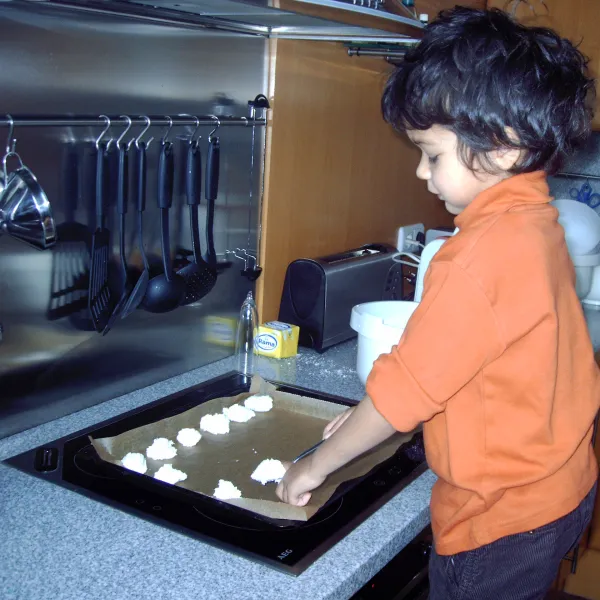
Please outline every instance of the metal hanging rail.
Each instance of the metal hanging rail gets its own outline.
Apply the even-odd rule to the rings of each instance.
[[[104,116],[82,115],[78,116],[60,115],[5,115],[0,120],[0,124],[6,126],[11,125],[15,128],[28,127],[65,127],[74,126],[105,127],[109,121],[115,127],[130,123],[123,115],[107,115],[108,121]],[[162,115],[156,116],[148,115],[151,125],[164,127],[173,125],[173,127],[182,126],[215,126],[218,118],[219,127],[236,126],[246,127],[256,125],[266,125],[266,118],[253,118],[226,116],[215,116],[199,115],[197,119],[193,116],[168,116]],[[145,126],[149,123],[145,116],[131,116],[131,126]]]

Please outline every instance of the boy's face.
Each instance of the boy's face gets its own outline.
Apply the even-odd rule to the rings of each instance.
[[[416,173],[417,177],[427,182],[428,190],[445,202],[446,209],[452,214],[459,214],[482,192],[510,176],[510,173],[501,170],[496,174],[492,174],[479,170],[475,173],[466,167],[459,158],[457,146],[457,136],[449,130],[439,125],[434,125],[428,130],[408,130],[407,134],[411,141],[420,148],[422,155]]]

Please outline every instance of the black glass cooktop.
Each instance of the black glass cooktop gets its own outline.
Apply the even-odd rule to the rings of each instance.
[[[101,460],[89,442],[88,435],[95,437],[113,436],[135,427],[186,411],[196,405],[214,398],[241,393],[249,389],[250,380],[237,373],[231,373],[178,393],[4,461],[16,468],[122,510],[296,576],[426,469],[421,433],[417,434],[389,459],[361,478],[340,486],[328,504],[306,522],[273,520],[205,496],[140,475]],[[354,401],[293,386],[273,382],[279,390],[350,406]]]

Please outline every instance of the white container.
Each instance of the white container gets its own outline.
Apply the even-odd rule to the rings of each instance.
[[[556,199],[550,203],[559,211],[558,223],[564,228],[566,241],[569,252],[572,257],[581,255],[594,254],[598,254],[598,247],[600,240],[600,216],[596,211],[585,204],[576,200],[562,199]]]
[[[351,313],[350,325],[358,334],[357,373],[364,386],[374,362],[381,354],[390,352],[392,346],[397,345],[411,316],[419,304],[418,302],[402,301],[383,301],[366,303],[354,306]]]

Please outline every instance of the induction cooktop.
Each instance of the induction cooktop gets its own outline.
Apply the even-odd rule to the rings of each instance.
[[[8,459],[5,463],[20,470],[116,508],[296,576],[417,477],[426,470],[422,433],[417,433],[390,458],[362,477],[341,485],[327,504],[306,522],[269,519],[218,500],[158,481],[101,460],[90,443],[88,436],[97,438],[117,435],[130,429],[174,415],[214,398],[238,394],[249,390],[250,379],[238,373],[229,373]],[[347,406],[355,405],[356,401],[294,386],[272,382],[280,391],[312,397]]]

